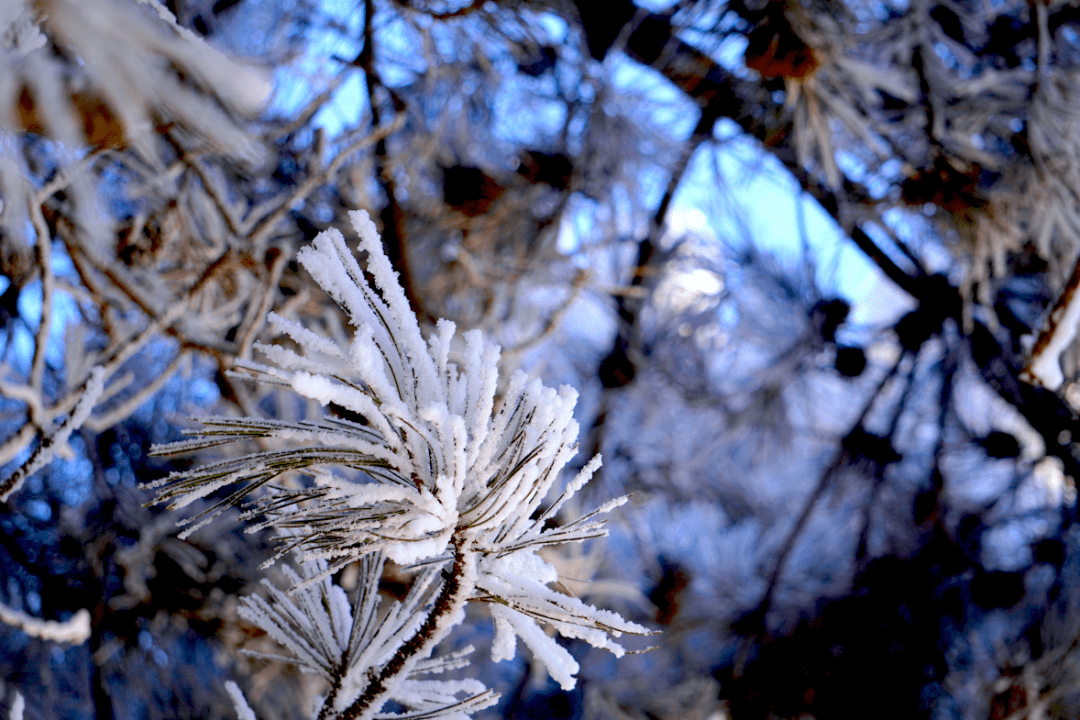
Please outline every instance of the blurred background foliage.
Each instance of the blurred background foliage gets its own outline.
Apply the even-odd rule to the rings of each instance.
[[[236,616],[237,596],[256,591],[266,539],[220,524],[178,541],[174,522],[137,486],[177,467],[147,454],[151,444],[176,440],[188,417],[214,413],[298,417],[349,411],[309,406],[229,374],[236,360],[251,358],[269,310],[344,339],[349,321],[295,264],[295,251],[355,208],[369,209],[421,324],[444,317],[491,334],[504,348],[503,363],[580,390],[581,464],[596,451],[605,457],[591,499],[633,493],[606,542],[552,555],[567,590],[664,630],[655,651],[619,661],[589,654],[576,691],[555,690],[523,658],[482,670],[504,697],[488,718],[1063,718],[1080,715],[1080,538],[1077,534],[1080,278],[1080,4],[1055,0],[727,0],[217,0],[4,0],[0,8],[0,401],[0,602],[34,617],[62,621],[87,608],[92,632],[84,644],[46,642],[8,625],[0,628],[4,712],[21,692],[27,718],[232,718],[223,680],[237,679],[262,719],[307,717],[320,681],[240,651],[270,651],[269,640]],[[107,381],[81,428],[70,422],[97,366]],[[381,590],[399,595],[409,578],[388,571]],[[476,621],[465,635],[490,636],[491,626]]]

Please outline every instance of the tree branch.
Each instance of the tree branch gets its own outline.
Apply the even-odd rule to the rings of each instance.
[[[462,609],[475,588],[475,575],[476,551],[464,536],[464,530],[457,530],[453,538],[454,561],[446,576],[445,583],[424,622],[417,631],[371,681],[363,693],[344,711],[338,716],[342,720],[357,720],[370,709],[377,711],[382,707],[400,676],[409,672],[416,661],[426,658],[453,626],[453,619]]]

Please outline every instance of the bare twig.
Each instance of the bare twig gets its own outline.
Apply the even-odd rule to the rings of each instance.
[[[245,330],[239,342],[238,358],[251,359],[252,345],[265,323],[277,292],[277,287],[289,259],[289,254],[279,251],[271,266],[262,295],[258,303],[252,303],[253,311],[249,311],[248,316],[245,320]]]
[[[83,426],[95,432],[99,432],[113,426],[127,418],[141,405],[157,392],[174,375],[184,362],[190,360],[190,354],[181,350],[176,356],[152,381],[142,387],[121,403],[103,415],[89,417]]]
[[[405,124],[405,114],[398,114],[394,121],[351,143],[339,152],[321,171],[317,171],[310,175],[299,187],[286,197],[275,198],[271,204],[274,209],[265,214],[263,208],[254,208],[243,224],[245,230],[242,234],[255,244],[266,237],[294,205],[307,197],[336,173],[339,168],[355,153],[376,143],[399,130]]]
[[[54,280],[51,253],[51,234],[41,212],[40,205],[36,203],[30,207],[31,218],[37,235],[36,249],[39,269],[41,274],[42,296],[40,320],[35,339],[35,345],[29,382],[31,390],[39,396],[43,391],[43,383],[45,360],[51,326],[53,304]],[[31,421],[43,428],[45,420],[33,413],[41,406],[35,403],[30,406]]]

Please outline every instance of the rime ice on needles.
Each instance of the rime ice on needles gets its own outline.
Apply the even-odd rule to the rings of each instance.
[[[291,595],[271,587],[269,599],[248,598],[244,613],[282,645],[291,661],[330,680],[333,688],[319,717],[371,717],[389,698],[425,713],[424,717],[463,717],[494,700],[477,681],[434,681],[420,676],[467,664],[461,656],[428,660],[438,642],[463,619],[466,600],[488,602],[496,625],[495,660],[512,658],[519,636],[564,688],[573,687],[578,664],[541,626],[622,655],[623,649],[610,639],[623,633],[648,634],[647,629],[548,588],[558,575],[535,551],[543,545],[580,541],[606,534],[598,517],[625,501],[615,500],[571,524],[544,528],[599,466],[599,457],[590,462],[550,507],[541,512],[541,504],[576,451],[575,392],[566,386],[556,391],[518,371],[510,379],[496,410],[499,350],[477,331],[465,332],[462,368],[449,360],[456,327],[443,319],[426,343],[366,212],[350,214],[375,285],[371,286],[338,230],[325,231],[297,255],[302,265],[348,314],[357,334],[345,348],[289,320],[271,314],[271,322],[302,349],[303,355],[281,346],[258,346],[273,365],[242,364],[247,371],[325,405],[332,402],[365,422],[325,418],[317,423],[211,417],[197,438],[157,449],[158,454],[174,454],[253,437],[286,441],[292,449],[262,451],[173,474],[159,482],[159,499],[179,508],[227,486],[233,492],[197,517],[188,534],[260,487],[268,489],[244,516],[280,533],[284,552],[293,552],[301,564]],[[381,612],[374,591],[385,560],[425,566],[405,601]],[[364,575],[354,604],[328,579],[334,570],[359,559]],[[270,486],[276,477],[301,470],[313,480],[304,488]]]

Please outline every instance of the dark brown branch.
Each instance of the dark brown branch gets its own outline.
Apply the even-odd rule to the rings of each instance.
[[[343,720],[355,720],[378,698],[386,691],[388,682],[402,672],[407,662],[423,650],[428,642],[434,638],[441,620],[454,609],[456,600],[462,589],[461,582],[465,572],[466,554],[473,551],[461,548],[459,539],[455,539],[454,561],[443,586],[429,614],[414,636],[404,643],[394,656],[371,681],[363,693],[339,717]]]
[[[927,275],[921,267],[917,267],[914,276],[902,270],[844,210],[846,202],[870,203],[870,193],[845,178],[842,195],[830,190],[809,175],[799,163],[792,148],[781,140],[790,134],[790,122],[780,122],[778,127],[768,127],[762,120],[761,88],[759,82],[737,78],[708,56],[674,36],[675,29],[669,16],[654,14],[645,18],[630,35],[626,44],[626,51],[632,58],[659,71],[703,108],[702,122],[711,123],[723,116],[734,121],[748,134],[757,138],[797,179],[805,192],[815,198],[857,245],[882,271],[886,276],[905,291],[917,298],[922,297],[918,280]],[[779,123],[779,108],[775,117]]]
[[[829,465],[823,472],[816,485],[807,498],[799,515],[778,551],[761,600],[755,610],[748,615],[744,621],[760,635],[764,635],[766,624],[766,616],[771,608],[777,587],[787,560],[802,532],[805,528],[815,508],[831,484],[836,472],[842,468],[848,455],[849,440],[860,431],[866,418],[886,384],[895,376],[903,358],[902,354],[888,373],[884,376],[863,408],[858,418],[844,439]]]
[[[404,223],[404,213],[396,198],[396,184],[393,179],[388,154],[386,138],[382,136],[374,147],[374,167],[375,175],[386,196],[386,205],[380,210],[381,236],[385,252],[392,265],[399,272],[399,281],[413,312],[420,318],[428,317],[423,308],[423,304],[415,289],[405,240]],[[398,113],[404,112],[405,106],[399,97],[383,85],[374,67],[375,42],[373,28],[373,21],[375,9],[373,0],[365,0],[364,7],[363,47],[353,64],[359,66],[365,73],[367,95],[371,113],[373,127],[379,127],[380,113],[376,92],[378,86],[387,89]]]

